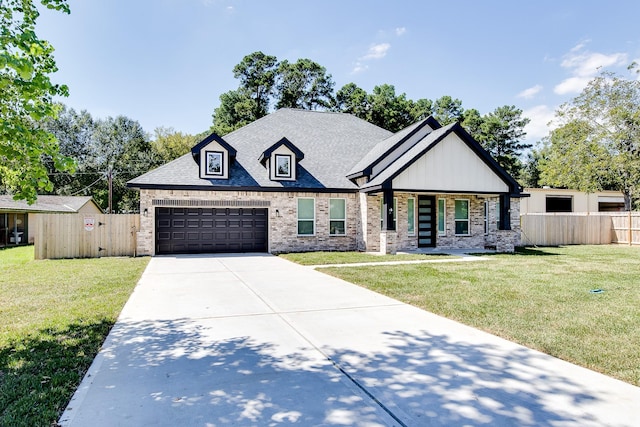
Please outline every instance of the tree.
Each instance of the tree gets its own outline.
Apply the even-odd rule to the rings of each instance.
[[[139,206],[139,193],[126,187],[127,181],[147,171],[157,164],[157,160],[151,155],[151,146],[146,134],[138,122],[124,116],[118,116],[97,121],[92,138],[92,156],[89,165],[98,171],[104,171],[107,175],[107,180],[111,177],[112,185],[111,191],[112,199],[112,210],[116,212],[136,212]],[[108,188],[100,187],[93,194],[104,208],[106,200],[108,205],[109,195]]]
[[[51,162],[46,161],[52,181],[55,185],[48,193],[64,195],[91,195],[105,211],[109,205],[109,180],[112,184],[112,212],[132,212],[138,209],[138,192],[127,188],[125,182],[162,163],[160,156],[153,152],[147,136],[138,122],[123,116],[96,120],[86,111],[78,112],[61,106],[62,113],[57,118],[46,121],[43,126],[59,140],[61,153],[74,159],[77,164],[77,170],[72,173],[55,171]]]
[[[95,126],[94,118],[85,110],[78,113],[73,109],[68,109],[60,103],[60,112],[57,118],[48,120],[43,123],[44,129],[53,134],[58,141],[60,154],[74,160],[76,164],[76,170],[72,173],[57,171],[51,159],[45,157],[45,164],[48,170],[49,178],[53,185],[51,192],[63,195],[71,195],[79,193],[101,177],[101,173],[87,169],[88,162],[92,155],[91,151],[93,134]]]
[[[197,143],[196,136],[185,134],[176,131],[172,128],[159,127],[154,130],[155,137],[151,142],[151,149],[162,163],[168,162],[190,152],[191,148]]]
[[[435,119],[443,125],[446,125],[457,121],[458,122],[462,121],[464,111],[461,100],[452,98],[449,96],[443,96],[437,99],[436,99],[433,105],[433,114]]]
[[[234,90],[223,93],[220,97],[220,106],[214,109],[213,117],[213,124],[210,130],[221,136],[231,132],[256,120],[261,117],[254,116],[257,109],[256,101],[251,98],[245,89],[239,88],[238,90]]]
[[[526,135],[524,128],[531,120],[522,117],[522,110],[518,109],[514,106],[507,106],[505,105],[484,116],[480,125],[480,133],[475,137],[482,145],[503,168],[514,177],[518,177],[522,168],[522,164],[520,157],[526,149],[532,148],[532,144],[527,144],[521,141]]]
[[[369,122],[386,129],[392,132],[396,132],[410,125],[415,121],[411,113],[413,103],[407,99],[405,94],[396,95],[394,85],[385,84],[374,87],[373,93],[368,96],[368,101],[370,108],[367,118]]]
[[[370,108],[367,91],[359,87],[354,83],[348,83],[338,90],[335,97],[335,103],[333,109],[335,111],[347,113],[366,120]]]
[[[570,102],[561,106],[556,113],[560,126],[552,131],[546,142],[544,151],[545,157],[541,163],[542,179],[545,184],[563,187],[571,187],[582,191],[613,190],[621,191],[625,199],[625,206],[629,211],[640,199],[640,81],[635,79],[627,79],[610,72],[602,72],[594,78],[580,94]]]
[[[300,59],[293,64],[286,60],[280,62],[278,69],[278,76],[276,86],[276,93],[277,101],[276,108],[299,108],[311,110],[315,110],[319,108],[328,109],[334,104],[333,93],[334,83],[331,75],[326,73],[326,69],[310,59]]]
[[[14,198],[35,201],[38,192],[51,190],[52,186],[47,173],[47,168],[43,161],[43,155],[49,159],[56,169],[63,171],[73,169],[73,161],[60,154],[58,145],[52,134],[39,125],[42,120],[55,117],[59,108],[53,101],[54,96],[65,96],[69,93],[66,86],[53,84],[49,76],[57,70],[53,55],[53,48],[47,41],[39,39],[35,31],[36,23],[39,13],[33,0],[3,0],[0,5],[0,180],[5,188],[14,194]],[[48,8],[69,14],[69,8],[65,0],[40,0]]]
[[[542,159],[542,152],[536,148],[527,153],[527,156],[521,172],[519,182],[523,187],[538,188],[541,186],[541,180],[540,163]]]
[[[270,56],[258,51],[244,57],[240,64],[238,64],[233,68],[234,77],[240,80],[240,85],[244,90],[245,94],[253,100],[252,109],[254,120],[264,116],[268,113],[271,96],[273,92],[277,74],[278,64],[276,56]]]

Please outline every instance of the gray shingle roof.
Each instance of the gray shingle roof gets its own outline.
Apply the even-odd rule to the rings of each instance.
[[[200,179],[198,167],[190,153],[130,181],[128,186],[141,188],[150,187],[260,187],[264,189],[302,188],[319,189],[358,189],[346,176],[353,166],[361,159],[380,141],[390,136],[392,133],[349,114],[289,109],[281,109],[223,137],[223,139],[237,151],[237,156],[229,169],[229,180]],[[258,160],[263,152],[284,137],[306,155],[298,166],[297,180],[293,182],[281,181],[271,181],[265,168]]]
[[[36,202],[30,206],[25,200],[15,201],[11,195],[0,195],[0,210],[7,211],[34,212],[76,213],[86,204],[93,199],[89,196],[68,196],[46,195],[39,195]]]
[[[364,189],[375,187],[382,185],[386,180],[392,177],[402,169],[412,162],[414,159],[418,158],[421,153],[429,148],[433,144],[439,141],[452,131],[458,124],[455,122],[435,130],[430,133],[407,151],[378,175],[361,187]]]

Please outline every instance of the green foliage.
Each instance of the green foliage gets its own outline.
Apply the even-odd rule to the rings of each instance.
[[[299,108],[311,110],[315,110],[319,108],[327,109],[334,104],[333,93],[334,82],[331,75],[326,73],[326,69],[310,59],[300,59],[293,64],[286,60],[280,62],[278,69],[278,80],[276,86],[276,97],[277,99],[276,108]]]
[[[412,102],[407,99],[405,94],[396,95],[394,85],[385,84],[374,87],[373,93],[368,96],[369,110],[366,120],[376,125],[384,128],[392,132],[396,132],[410,125],[415,121],[411,114],[412,106]]]
[[[542,186],[541,181],[540,163],[542,159],[542,155],[540,150],[534,149],[528,153],[521,172],[519,179],[520,184],[524,187],[534,188],[538,188]]]
[[[213,125],[210,130],[221,136],[231,132],[256,120],[263,116],[256,116],[257,105],[256,101],[249,96],[249,92],[242,87],[237,90],[228,91],[220,96],[220,106],[215,109],[213,115]]]
[[[443,125],[446,125],[457,121],[458,122],[462,121],[464,109],[463,110],[461,100],[457,99],[453,99],[449,96],[443,96],[434,102],[434,118]]]
[[[135,212],[138,208],[138,192],[125,187],[127,181],[163,163],[162,155],[168,153],[169,148],[161,154],[153,150],[148,138],[138,122],[123,116],[94,120],[86,110],[78,113],[74,110],[62,107],[60,116],[44,123],[43,127],[56,136],[60,143],[60,153],[74,159],[77,164],[77,171],[73,173],[56,173],[50,161],[46,160],[54,187],[52,192],[63,195],[90,194],[103,209],[107,209],[109,196],[108,187],[108,176],[111,170],[113,203],[113,212]]]
[[[244,57],[241,63],[235,66],[233,70],[235,78],[240,80],[240,85],[246,93],[247,97],[253,101],[249,110],[254,118],[254,120],[264,116],[268,113],[270,98],[273,92],[277,74],[278,63],[276,57],[267,55],[261,52],[255,52]]]
[[[514,106],[503,106],[484,116],[480,125],[480,132],[474,136],[500,165],[509,173],[514,177],[518,177],[522,168],[522,164],[520,160],[520,156],[524,150],[532,147],[532,145],[521,142],[525,135],[524,128],[531,120],[522,117],[522,111]]]
[[[169,162],[190,152],[191,148],[196,145],[198,141],[195,136],[176,131],[172,128],[159,127],[154,130],[154,138],[151,142],[151,146],[152,152],[156,154],[159,161],[163,163]]]
[[[68,90],[66,86],[53,84],[49,76],[57,70],[53,55],[53,48],[47,41],[39,39],[35,31],[36,23],[39,13],[33,0],[3,0],[0,5],[0,179],[4,188],[12,193],[16,198],[34,201],[38,192],[53,189],[41,156],[46,156],[57,170],[70,171],[75,167],[72,160],[60,155],[57,142],[53,136],[38,124],[44,119],[55,117],[59,109],[53,102],[53,96],[67,96]],[[65,0],[42,0],[41,3],[50,9],[70,13]]]
[[[617,190],[624,194],[626,208],[629,209],[640,200],[640,81],[635,79],[626,79],[610,72],[603,72],[588,84],[581,94],[570,102],[563,105],[556,113],[560,126],[551,132],[550,136],[545,140],[544,158],[541,162],[541,178],[544,184],[562,187],[569,187],[584,191]]]
[[[54,426],[94,358],[148,262],[148,258],[112,258],[33,261],[33,246],[0,250],[0,299],[2,306],[0,313],[0,426]]]

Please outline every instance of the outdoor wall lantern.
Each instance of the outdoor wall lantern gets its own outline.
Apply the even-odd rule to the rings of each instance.
[[[275,211],[275,215],[276,217],[280,217],[280,214],[279,209],[276,209]]]
[[[148,210],[146,207],[143,212],[144,217],[148,217]]]

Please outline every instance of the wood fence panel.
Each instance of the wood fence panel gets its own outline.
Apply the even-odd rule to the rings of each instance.
[[[526,214],[521,216],[521,239],[523,244],[529,244],[545,246],[553,246],[573,244],[610,244],[612,240],[612,220],[610,215],[590,214]]]
[[[35,259],[81,258],[91,258],[107,256],[135,256],[136,244],[136,233],[139,229],[139,215],[72,214],[37,214],[36,219],[37,224],[35,236]]]

